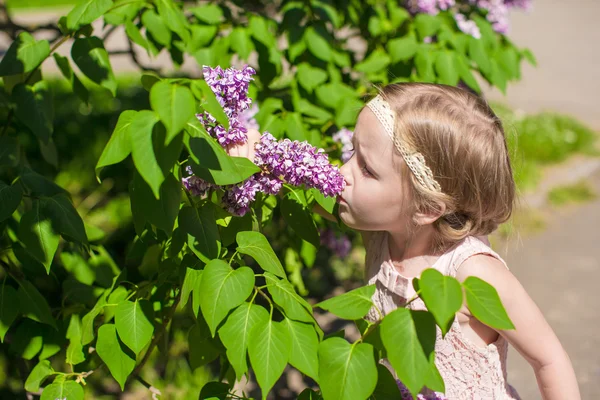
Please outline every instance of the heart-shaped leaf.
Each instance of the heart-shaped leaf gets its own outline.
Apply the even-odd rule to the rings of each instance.
[[[341,400],[365,400],[373,393],[377,383],[377,370],[372,345],[365,343],[358,343],[350,344],[343,338],[333,337],[324,341],[320,344],[318,352],[319,358],[319,381],[324,399]]]
[[[230,310],[240,305],[248,298],[252,291],[254,286],[254,272],[249,267],[242,267],[235,270],[222,260],[217,259],[210,262],[205,266],[199,290],[200,296],[200,307],[213,336],[215,335],[218,325],[227,315]]]
[[[364,317],[373,305],[371,298],[375,292],[376,288],[375,285],[369,285],[364,287],[358,288],[351,291],[316,304],[315,306],[331,312],[341,318],[351,320],[356,320]]]
[[[117,331],[123,343],[133,350],[137,357],[143,349],[151,340],[154,329],[152,322],[145,315],[139,302],[137,301],[134,302],[126,300],[118,304],[115,313],[115,323]]]
[[[150,97],[151,106],[157,114],[167,129],[166,145],[185,127],[187,122],[194,116],[195,110],[195,100],[190,90],[186,87],[174,84],[171,84],[166,81],[160,81],[152,86]]]
[[[418,282],[422,298],[427,308],[433,315],[437,323],[440,327],[444,335],[448,332],[457,312],[462,305],[463,297],[460,284],[454,277],[446,276],[434,269],[426,269],[422,274]]]
[[[118,339],[116,327],[114,324],[103,324],[98,331],[98,338],[96,344],[96,351],[107,366],[112,375],[119,384],[122,391],[128,377],[135,367],[135,361],[122,349],[121,344]]]
[[[506,312],[502,304],[499,296],[495,288],[486,282],[474,276],[469,276],[463,283],[463,287],[465,288],[467,304],[472,314],[479,320],[485,324],[495,329],[501,330],[516,329]]]
[[[242,231],[237,234],[236,239],[238,246],[236,250],[241,253],[249,255],[255,259],[261,267],[264,270],[282,278],[287,277],[280,262],[265,236],[259,232],[251,231]]]

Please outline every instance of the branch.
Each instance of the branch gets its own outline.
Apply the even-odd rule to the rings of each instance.
[[[61,30],[56,24],[52,24],[36,25],[26,26],[19,24],[15,23],[10,15],[5,2],[0,2],[0,16],[4,17],[4,21],[0,25],[0,31],[1,31],[8,35],[11,39],[15,40],[19,31],[25,31],[29,33],[32,33],[43,30],[48,30],[56,32],[60,35],[62,34]]]
[[[143,65],[138,59],[134,48],[133,43],[129,37],[127,37],[128,44],[129,48],[127,52],[130,56],[133,62],[144,71],[151,71],[157,73],[160,71],[156,68]]]

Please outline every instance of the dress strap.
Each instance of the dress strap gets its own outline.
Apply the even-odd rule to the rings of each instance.
[[[458,270],[465,261],[472,256],[481,254],[490,256],[495,258],[502,262],[504,266],[508,269],[506,262],[480,238],[473,236],[469,236],[463,240],[453,253],[453,254],[448,271],[448,275],[454,277],[456,276]]]

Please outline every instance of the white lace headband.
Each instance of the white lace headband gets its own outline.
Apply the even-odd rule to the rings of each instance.
[[[422,154],[418,152],[410,152],[407,148],[401,141],[398,136],[394,134],[395,120],[395,114],[392,110],[388,102],[383,99],[379,94],[375,98],[370,101],[367,105],[373,112],[383,126],[385,130],[392,140],[396,148],[401,154],[407,165],[415,176],[417,180],[423,187],[436,192],[441,192],[441,188],[438,182],[434,178],[431,169],[426,165],[425,160]]]

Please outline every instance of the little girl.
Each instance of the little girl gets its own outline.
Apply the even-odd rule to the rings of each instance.
[[[435,349],[436,364],[445,382],[446,397],[450,399],[519,399],[518,393],[507,383],[506,361],[509,342],[528,360],[534,370],[543,399],[569,400],[581,398],[569,358],[543,315],[500,257],[490,248],[486,237],[511,216],[515,193],[515,186],[501,122],[482,98],[465,90],[444,85],[404,83],[388,85],[360,112],[353,137],[354,155],[341,169],[347,185],[339,199],[339,217],[346,225],[361,232],[367,250],[366,267],[368,282],[377,286],[373,301],[385,316],[415,296],[412,281],[428,267],[463,281],[469,276],[479,277],[496,288],[515,330],[497,331],[477,320],[465,305],[460,309],[448,334],[443,339],[439,327]],[[419,298],[407,306],[412,309],[425,309],[424,303]],[[247,149],[234,149],[234,155],[252,156]],[[373,308],[367,317],[376,320],[379,314]]]

